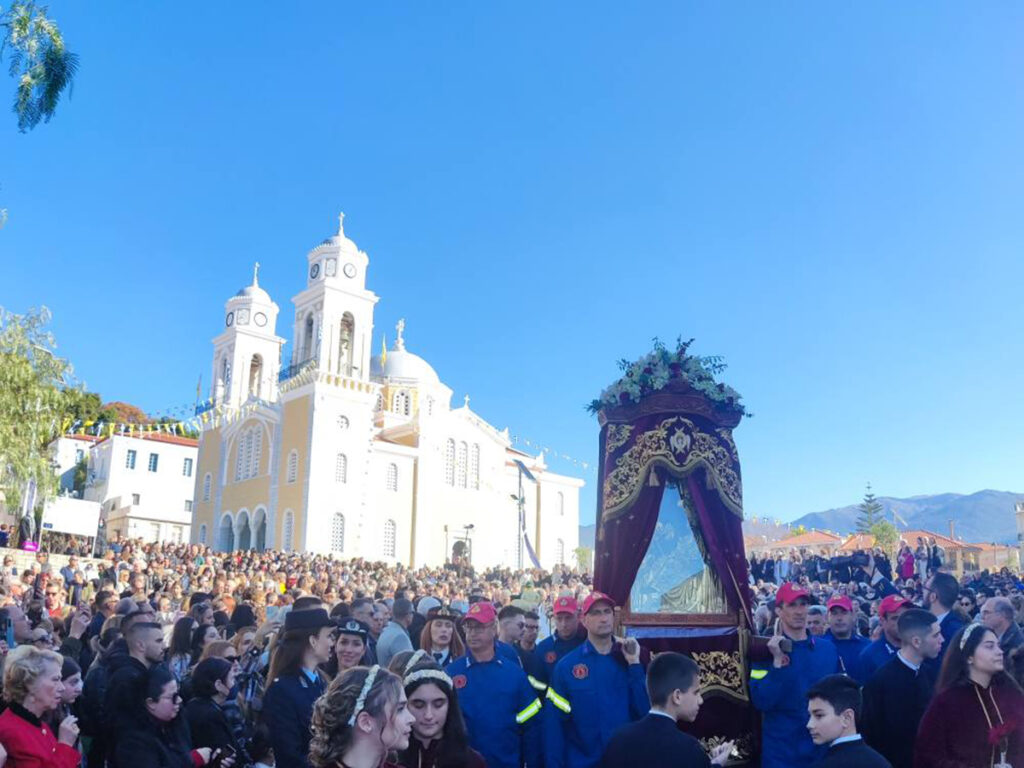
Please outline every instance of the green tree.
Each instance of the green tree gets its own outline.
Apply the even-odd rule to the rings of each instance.
[[[593,563],[593,551],[590,547],[580,546],[574,550],[574,553],[579,569],[585,572],[591,572]]]
[[[54,114],[60,98],[65,91],[70,92],[78,64],[78,57],[67,49],[57,24],[47,16],[48,8],[31,2],[14,2],[5,9],[0,8],[0,56],[7,55],[10,74],[18,80],[14,109],[17,116],[19,130],[26,132],[42,122],[48,122]]]
[[[46,447],[59,432],[65,403],[65,391],[71,375],[71,366],[66,360],[56,357],[54,337],[45,328],[51,317],[46,307],[19,316],[0,308],[0,488],[9,509],[17,509],[30,482],[35,482],[37,502],[41,502],[55,493],[57,484],[50,454]]]
[[[78,498],[83,498],[88,479],[88,459],[84,458],[77,463],[74,469],[72,490],[74,491]]]
[[[856,523],[857,532],[862,533],[868,533],[874,525],[882,520],[883,506],[876,498],[872,491],[870,483],[868,483],[863,501],[859,506],[859,514]]]
[[[875,546],[881,548],[892,559],[895,555],[896,547],[899,541],[899,532],[895,526],[891,522],[884,520],[880,520],[871,527],[869,532],[874,538]]]

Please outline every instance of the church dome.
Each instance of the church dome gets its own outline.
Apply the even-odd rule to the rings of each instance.
[[[269,303],[271,302],[271,298],[267,292],[257,285],[250,285],[243,288],[237,292],[236,297],[247,297],[259,301]]]
[[[438,375],[431,365],[418,355],[402,350],[395,349],[388,352],[383,367],[381,363],[381,356],[376,356],[371,359],[371,375],[379,378],[406,380],[429,384],[439,384],[440,380]]]
[[[371,358],[371,376],[379,378],[400,380],[435,385],[440,383],[439,377],[430,364],[417,355],[406,351],[403,335],[405,324],[405,320],[400,320],[397,326],[397,338],[393,349],[386,351],[384,355]]]

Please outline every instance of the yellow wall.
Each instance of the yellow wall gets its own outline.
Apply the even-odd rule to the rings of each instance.
[[[310,425],[309,421],[310,407],[309,394],[284,403],[282,411],[282,438],[277,470],[278,490],[275,540],[279,546],[283,540],[284,511],[290,509],[294,511],[293,545],[298,547],[300,534],[304,527],[304,479],[308,473],[308,453],[310,442]],[[287,483],[287,468],[288,456],[293,449],[298,453],[297,480],[292,484]]]
[[[268,473],[269,465],[270,437],[263,423],[255,419],[249,419],[236,431],[234,440],[229,449],[227,466],[228,481],[223,490],[221,506],[221,510],[236,513],[244,507],[251,513],[258,505],[269,506],[270,477]],[[234,470],[240,445],[239,436],[254,425],[260,428],[258,434],[262,442],[260,453],[260,464],[256,477],[236,483],[234,479]]]
[[[213,543],[214,519],[213,511],[216,499],[219,476],[218,470],[220,465],[221,447],[221,427],[203,432],[200,436],[197,461],[196,486],[194,497],[194,524],[193,535],[198,541],[199,529],[200,524],[207,524],[207,543]],[[210,500],[206,502],[202,501],[203,479],[207,473],[212,474]]]

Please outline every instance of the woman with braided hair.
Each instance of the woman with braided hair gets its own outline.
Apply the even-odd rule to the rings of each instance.
[[[982,624],[972,623],[961,629],[952,639],[945,655],[934,698],[925,713],[919,728],[914,750],[914,768],[1024,768],[1024,693],[1015,681],[1004,669],[1004,659],[996,635]]]
[[[399,754],[399,764],[405,768],[487,768],[484,758],[470,747],[465,724],[451,678],[447,675],[426,651],[421,650],[410,655],[402,672],[409,710],[415,718],[408,747]]]
[[[318,699],[313,707],[309,763],[315,768],[398,768],[387,758],[393,753],[407,748],[414,718],[408,709],[401,678],[376,665],[370,668],[358,667],[344,671],[332,681],[325,694]]]

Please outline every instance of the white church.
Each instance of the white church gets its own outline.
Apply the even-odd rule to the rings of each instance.
[[[369,258],[345,234],[340,216],[338,233],[311,250],[305,259],[306,286],[291,299],[295,307],[290,362],[282,364],[283,337],[277,335],[278,306],[258,283],[258,266],[251,284],[226,301],[222,331],[213,341],[213,382],[209,400],[203,407],[191,531],[192,541],[223,551],[273,548],[432,567],[461,557],[476,566],[531,567],[534,555],[542,567],[574,563],[578,537],[580,479],[549,472],[542,454],[534,457],[513,448],[507,430],[497,430],[469,408],[469,398],[452,408],[453,392],[423,358],[406,349],[404,321],[399,323],[394,347],[372,358],[375,294],[366,287]]]

